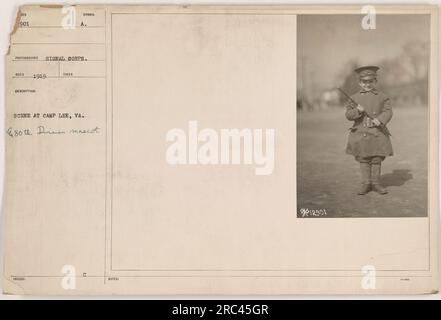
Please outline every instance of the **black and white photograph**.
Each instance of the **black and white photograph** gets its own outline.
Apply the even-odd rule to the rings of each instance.
[[[428,198],[428,109],[430,61],[430,16],[422,14],[384,14],[371,16],[353,15],[298,15],[297,42],[298,46],[297,63],[297,216],[302,218],[373,217],[426,217]]]

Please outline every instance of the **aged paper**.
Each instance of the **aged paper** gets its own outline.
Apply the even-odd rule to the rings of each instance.
[[[5,264],[2,287],[7,294],[196,294],[434,293],[438,291],[438,8],[434,6],[376,6],[374,12],[356,6],[58,6],[21,6],[11,36],[11,45],[6,57],[6,168],[4,204],[5,226]],[[394,114],[389,126],[395,155],[385,160],[379,180],[389,193],[376,192],[374,179],[370,193],[358,196],[359,179],[358,164],[344,151],[349,124],[345,117],[345,99],[336,95],[336,88],[359,90],[357,77],[347,65],[353,56],[354,66],[379,64],[378,87],[389,94]],[[392,24],[415,30],[392,39],[387,27]],[[423,42],[412,42],[414,32]],[[347,61],[340,58],[353,50]]]

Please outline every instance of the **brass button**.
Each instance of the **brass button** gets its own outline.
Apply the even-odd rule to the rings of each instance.
[[[364,134],[362,135],[365,137],[368,135]]]

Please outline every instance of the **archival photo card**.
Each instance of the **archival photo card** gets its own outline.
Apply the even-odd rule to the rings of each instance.
[[[18,295],[225,295],[360,294],[415,294],[438,292],[438,8],[434,6],[253,6],[233,6],[23,5],[17,13],[6,58],[5,163],[5,193],[3,198],[4,248],[3,293]]]

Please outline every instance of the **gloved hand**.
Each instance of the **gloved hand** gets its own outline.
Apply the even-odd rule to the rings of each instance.
[[[380,126],[381,124],[381,122],[376,118],[374,119],[372,119],[373,124],[376,126]]]
[[[362,105],[358,104],[356,108],[361,112],[364,112],[364,109]]]

